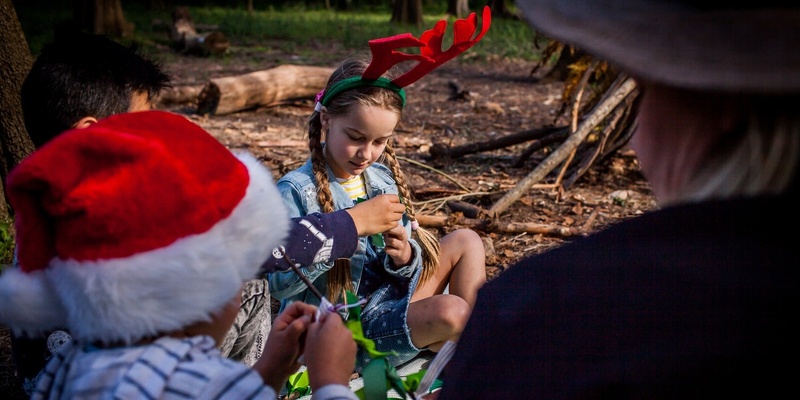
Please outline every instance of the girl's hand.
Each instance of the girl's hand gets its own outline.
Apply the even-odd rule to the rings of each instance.
[[[279,394],[289,376],[300,368],[299,357],[303,354],[305,334],[312,322],[317,308],[302,302],[297,301],[292,303],[280,314],[276,317],[266,342],[262,355],[253,367],[262,377],[265,383],[270,386]]]
[[[400,201],[398,195],[394,194],[383,194],[359,203],[347,210],[354,222],[359,236],[367,236],[383,232],[391,229],[396,226],[401,219],[405,211],[405,207]]]
[[[401,267],[407,265],[411,262],[412,255],[412,248],[408,241],[408,237],[405,229],[401,223],[398,223],[395,227],[383,233],[386,254],[391,257],[393,262],[396,267]]]

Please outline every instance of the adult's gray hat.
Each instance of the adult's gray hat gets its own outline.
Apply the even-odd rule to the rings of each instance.
[[[679,87],[728,91],[783,93],[800,91],[800,2],[757,1],[747,0],[738,2],[661,0],[517,0],[517,4],[526,20],[538,31],[549,37],[577,47],[618,66],[638,77]]]

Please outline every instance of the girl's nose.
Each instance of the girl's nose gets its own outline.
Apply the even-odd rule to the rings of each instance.
[[[362,146],[357,149],[356,155],[361,158],[364,159],[369,159],[370,152],[369,147],[369,146]]]

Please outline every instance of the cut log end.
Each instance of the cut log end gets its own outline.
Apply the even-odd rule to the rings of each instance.
[[[197,109],[198,113],[203,114],[215,115],[221,96],[221,92],[218,86],[212,82],[208,82],[203,88],[197,97],[198,104]]]

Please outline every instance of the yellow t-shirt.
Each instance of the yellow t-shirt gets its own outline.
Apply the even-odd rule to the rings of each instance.
[[[360,175],[353,177],[349,179],[336,179],[342,186],[345,190],[349,197],[356,203],[359,199],[366,199],[366,188],[364,179],[362,175]]]

